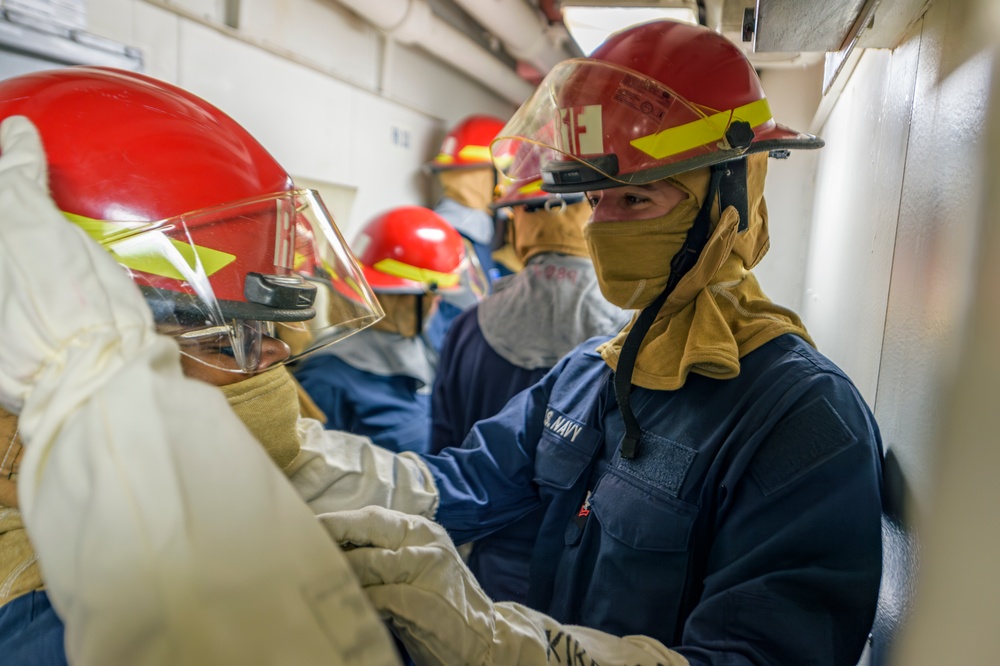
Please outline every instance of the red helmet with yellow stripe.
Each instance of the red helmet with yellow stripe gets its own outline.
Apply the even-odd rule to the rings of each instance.
[[[480,296],[485,292],[485,278],[465,240],[446,220],[430,209],[418,206],[401,206],[379,215],[366,224],[351,244],[372,289],[378,293],[413,294],[443,294],[467,289]]]
[[[674,174],[739,158],[751,152],[822,147],[822,139],[778,125],[773,117],[756,72],[739,47],[709,28],[671,21],[655,21],[629,28],[609,37],[590,57],[563,61],[548,74],[530,100],[517,111],[492,146],[497,166],[511,179],[524,180],[542,177],[546,191],[567,192],[601,189],[631,183],[649,183]]]
[[[0,119],[15,115],[27,116],[38,128],[48,158],[51,194],[61,211],[113,254],[143,292],[161,331],[177,336],[183,352],[210,365],[239,372],[255,370],[262,335],[293,329],[299,344],[293,359],[377,321],[382,313],[361,272],[316,192],[294,189],[290,176],[246,130],[211,104],[179,88],[134,72],[94,67],[73,67],[23,75],[0,82]]]
[[[490,144],[504,126],[504,122],[498,118],[486,115],[472,115],[462,120],[449,131],[443,141],[439,153],[425,166],[433,172],[452,169],[487,168],[492,166],[490,151]]]

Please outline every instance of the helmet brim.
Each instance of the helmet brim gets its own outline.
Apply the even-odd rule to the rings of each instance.
[[[748,152],[760,152],[764,150],[786,149],[790,150],[811,149],[821,149],[825,144],[824,140],[818,136],[798,131],[779,123],[775,123],[773,127],[756,134]]]
[[[218,308],[218,312],[207,311],[204,300],[197,296],[144,285],[138,285],[157,322],[171,321],[171,323],[184,322],[194,325],[205,325],[213,323],[221,316],[223,321],[238,320],[249,320],[279,322],[299,322],[311,320],[316,317],[316,308],[296,309],[276,308],[244,301],[217,300],[212,304]]]
[[[422,294],[426,291],[421,283],[406,279],[388,275],[379,271],[375,270],[368,266],[362,265],[362,271],[366,280],[373,291],[377,293],[406,294]]]
[[[647,184],[689,171],[733,160],[747,155],[766,151],[771,152],[773,157],[788,156],[780,153],[795,150],[814,150],[824,147],[824,139],[814,135],[797,131],[784,125],[776,123],[772,127],[757,134],[746,151],[731,150],[727,151],[722,150],[693,157],[689,159],[646,170],[629,179],[629,174],[620,174],[613,178],[608,177],[585,162],[571,159],[560,161],[562,166],[580,170],[582,179],[578,182],[547,182],[543,176],[542,190],[554,194],[564,194],[615,188],[630,185]]]
[[[561,201],[568,205],[579,203],[584,200],[584,196],[582,192],[566,192],[568,196],[554,197],[546,191],[544,194],[538,196],[519,199],[514,198],[502,199],[493,202],[489,205],[492,210],[496,210],[501,208],[523,206],[527,208],[539,208],[544,206],[547,202],[552,201],[554,205]]]
[[[477,169],[492,169],[494,166],[493,162],[473,163],[449,164],[443,164],[432,162],[428,162],[421,167],[424,172],[429,173],[437,173],[446,171],[472,170]]]

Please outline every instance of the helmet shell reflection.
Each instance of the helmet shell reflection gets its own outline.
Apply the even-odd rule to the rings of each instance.
[[[231,344],[218,344],[219,354],[198,361],[239,372],[254,372],[260,341],[267,332],[294,340],[291,360],[376,322],[382,313],[334,222],[315,192],[295,189],[287,172],[244,128],[214,106],[180,88],[137,73],[98,67],[73,67],[23,75],[0,82],[0,119],[24,114],[38,127],[49,161],[51,193],[59,209],[116,257],[145,295],[160,329],[173,335],[214,329],[214,333],[184,338],[185,343],[221,334]]]

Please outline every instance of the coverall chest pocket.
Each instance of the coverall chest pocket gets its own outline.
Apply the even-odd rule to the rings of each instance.
[[[691,535],[697,513],[696,507],[668,496],[646,483],[630,476],[617,469],[611,468],[603,476],[595,489],[591,499],[591,510],[604,532],[627,549],[639,551],[670,552],[684,552],[689,548]]]
[[[678,552],[687,550],[697,511],[696,507],[680,499],[681,492],[697,454],[695,449],[649,431],[643,431],[639,454],[634,460],[617,456],[596,487],[591,501],[592,509],[604,531],[618,541],[634,550],[668,552]]]
[[[587,623],[620,633],[642,633],[668,642],[675,634],[687,582],[696,514],[696,508],[658,491],[647,483],[615,468],[609,468],[602,476],[591,496],[589,522],[576,550],[582,553],[579,560],[599,563],[588,575],[587,588],[579,603],[581,617],[587,618]],[[629,608],[627,625],[620,618],[622,608]]]

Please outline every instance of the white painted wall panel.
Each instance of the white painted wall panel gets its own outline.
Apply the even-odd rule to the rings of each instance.
[[[134,0],[87,0],[87,31],[123,43],[140,48],[141,45],[133,43],[132,24],[134,8],[140,4]]]
[[[445,66],[438,60],[418,48],[391,42],[387,52],[387,69],[384,85],[384,93],[388,98],[410,106],[442,119],[444,127],[450,127],[465,116],[475,113],[488,113],[506,120],[517,108],[501,99],[485,88],[471,81],[455,70]]]
[[[822,131],[827,143],[820,157],[813,225],[806,276],[803,318],[819,347],[850,375],[870,405],[875,405],[899,200],[902,184],[917,54],[915,42],[893,52],[881,50],[866,52]]]
[[[144,72],[150,76],[174,83],[179,83],[180,46],[179,41],[182,19],[175,14],[153,5],[137,0],[131,0],[128,15],[132,24],[130,45],[140,48],[143,52]]]
[[[819,152],[811,150],[793,151],[789,158],[780,160],[770,159],[764,197],[768,205],[771,249],[754,271],[765,292],[772,300],[798,312],[802,312],[802,297],[811,226],[815,176]],[[807,132],[821,95],[822,85],[822,67],[817,65],[804,69],[774,69],[761,72],[761,81],[776,121],[800,131]]]
[[[491,113],[503,117],[513,112],[513,107],[477,83],[416,48],[394,44],[383,50],[384,39],[377,31],[333,3],[314,0],[258,0],[242,3],[239,32],[222,26],[224,4],[215,0],[174,2],[134,0],[90,0],[90,31],[142,49],[147,73],[185,88],[214,103],[246,127],[296,178],[350,194],[338,199],[338,222],[348,238],[360,224],[387,207],[405,204],[433,205],[433,185],[419,167],[436,152],[447,126],[470,113]]]
[[[183,22],[180,33],[179,84],[220,107],[250,131],[288,170],[313,178],[355,184],[358,174],[353,171],[348,150],[352,128],[352,101],[356,88],[195,23]]]
[[[333,1],[301,0],[285,0],[281,2],[241,2],[239,30],[249,36],[293,53],[338,77],[372,91],[377,90],[381,57],[381,37],[376,30]]]
[[[898,458],[916,511],[926,510],[930,504],[934,444],[964,308],[972,289],[973,252],[978,234],[979,138],[984,119],[990,70],[988,58],[980,54],[942,71],[942,61],[962,48],[951,1],[937,0],[904,43],[893,51],[866,51],[822,131],[828,143],[820,160],[803,316],[820,347],[850,374],[876,412],[886,446]]]
[[[1000,551],[1000,522],[995,518],[1000,495],[995,473],[1000,466],[1000,410],[996,409],[1000,388],[1000,309],[997,295],[1000,291],[1000,169],[1000,71],[997,60],[1000,51],[1000,8],[994,0],[955,0],[951,5],[966,14],[968,25],[948,21],[948,35],[960,29],[964,57],[955,61],[956,50],[943,49],[938,87],[945,98],[934,114],[952,121],[957,107],[978,108],[982,99],[991,98],[983,133],[975,133],[982,142],[983,162],[977,162],[975,155],[966,155],[972,165],[985,167],[972,178],[986,190],[970,198],[984,202],[977,221],[949,221],[941,233],[923,243],[928,258],[935,259],[947,236],[953,249],[940,251],[940,258],[971,259],[960,250],[956,254],[953,242],[968,238],[968,232],[953,228],[959,224],[974,234],[976,249],[971,261],[974,285],[969,315],[957,333],[952,333],[944,365],[946,380],[940,385],[936,411],[943,414],[935,428],[934,476],[931,509],[920,514],[921,562],[913,612],[895,655],[898,666],[928,666],[940,664],[1000,664],[1000,637],[996,630],[996,619],[1000,613],[1000,576],[995,555]],[[968,91],[979,82],[979,69],[992,67],[991,86],[976,99],[957,91],[959,86]],[[961,288],[961,266],[957,275],[944,280],[943,288]],[[962,113],[958,128],[975,118],[975,111]],[[984,43],[991,44],[992,55],[974,55]],[[952,124],[941,139],[955,139],[958,129]],[[950,172],[951,150],[944,149],[945,173]],[[945,194],[940,207],[955,203],[951,194]],[[939,271],[934,270],[923,281],[937,280]],[[968,191],[961,187],[954,196],[968,196]],[[984,62],[984,56],[994,59],[991,66]]]
[[[949,19],[949,2],[938,2],[926,15],[920,35],[920,57],[897,234],[876,413],[887,445],[895,451],[913,489],[918,511],[927,511],[932,501],[933,451],[943,411],[966,304],[972,292],[975,245],[980,234],[978,204],[981,197],[981,131],[984,126],[990,70],[986,54],[971,58],[941,79],[942,54],[952,49],[960,33]]]
[[[422,114],[370,95],[359,94],[354,97],[354,122],[350,140],[351,168],[360,180],[363,176],[365,187],[359,187],[345,235],[351,239],[362,224],[378,213],[399,205],[412,204],[431,206],[429,176],[421,170],[422,165],[438,151],[440,123]]]
[[[226,0],[166,0],[170,4],[208,20],[219,22],[223,22],[225,14],[225,10]]]

